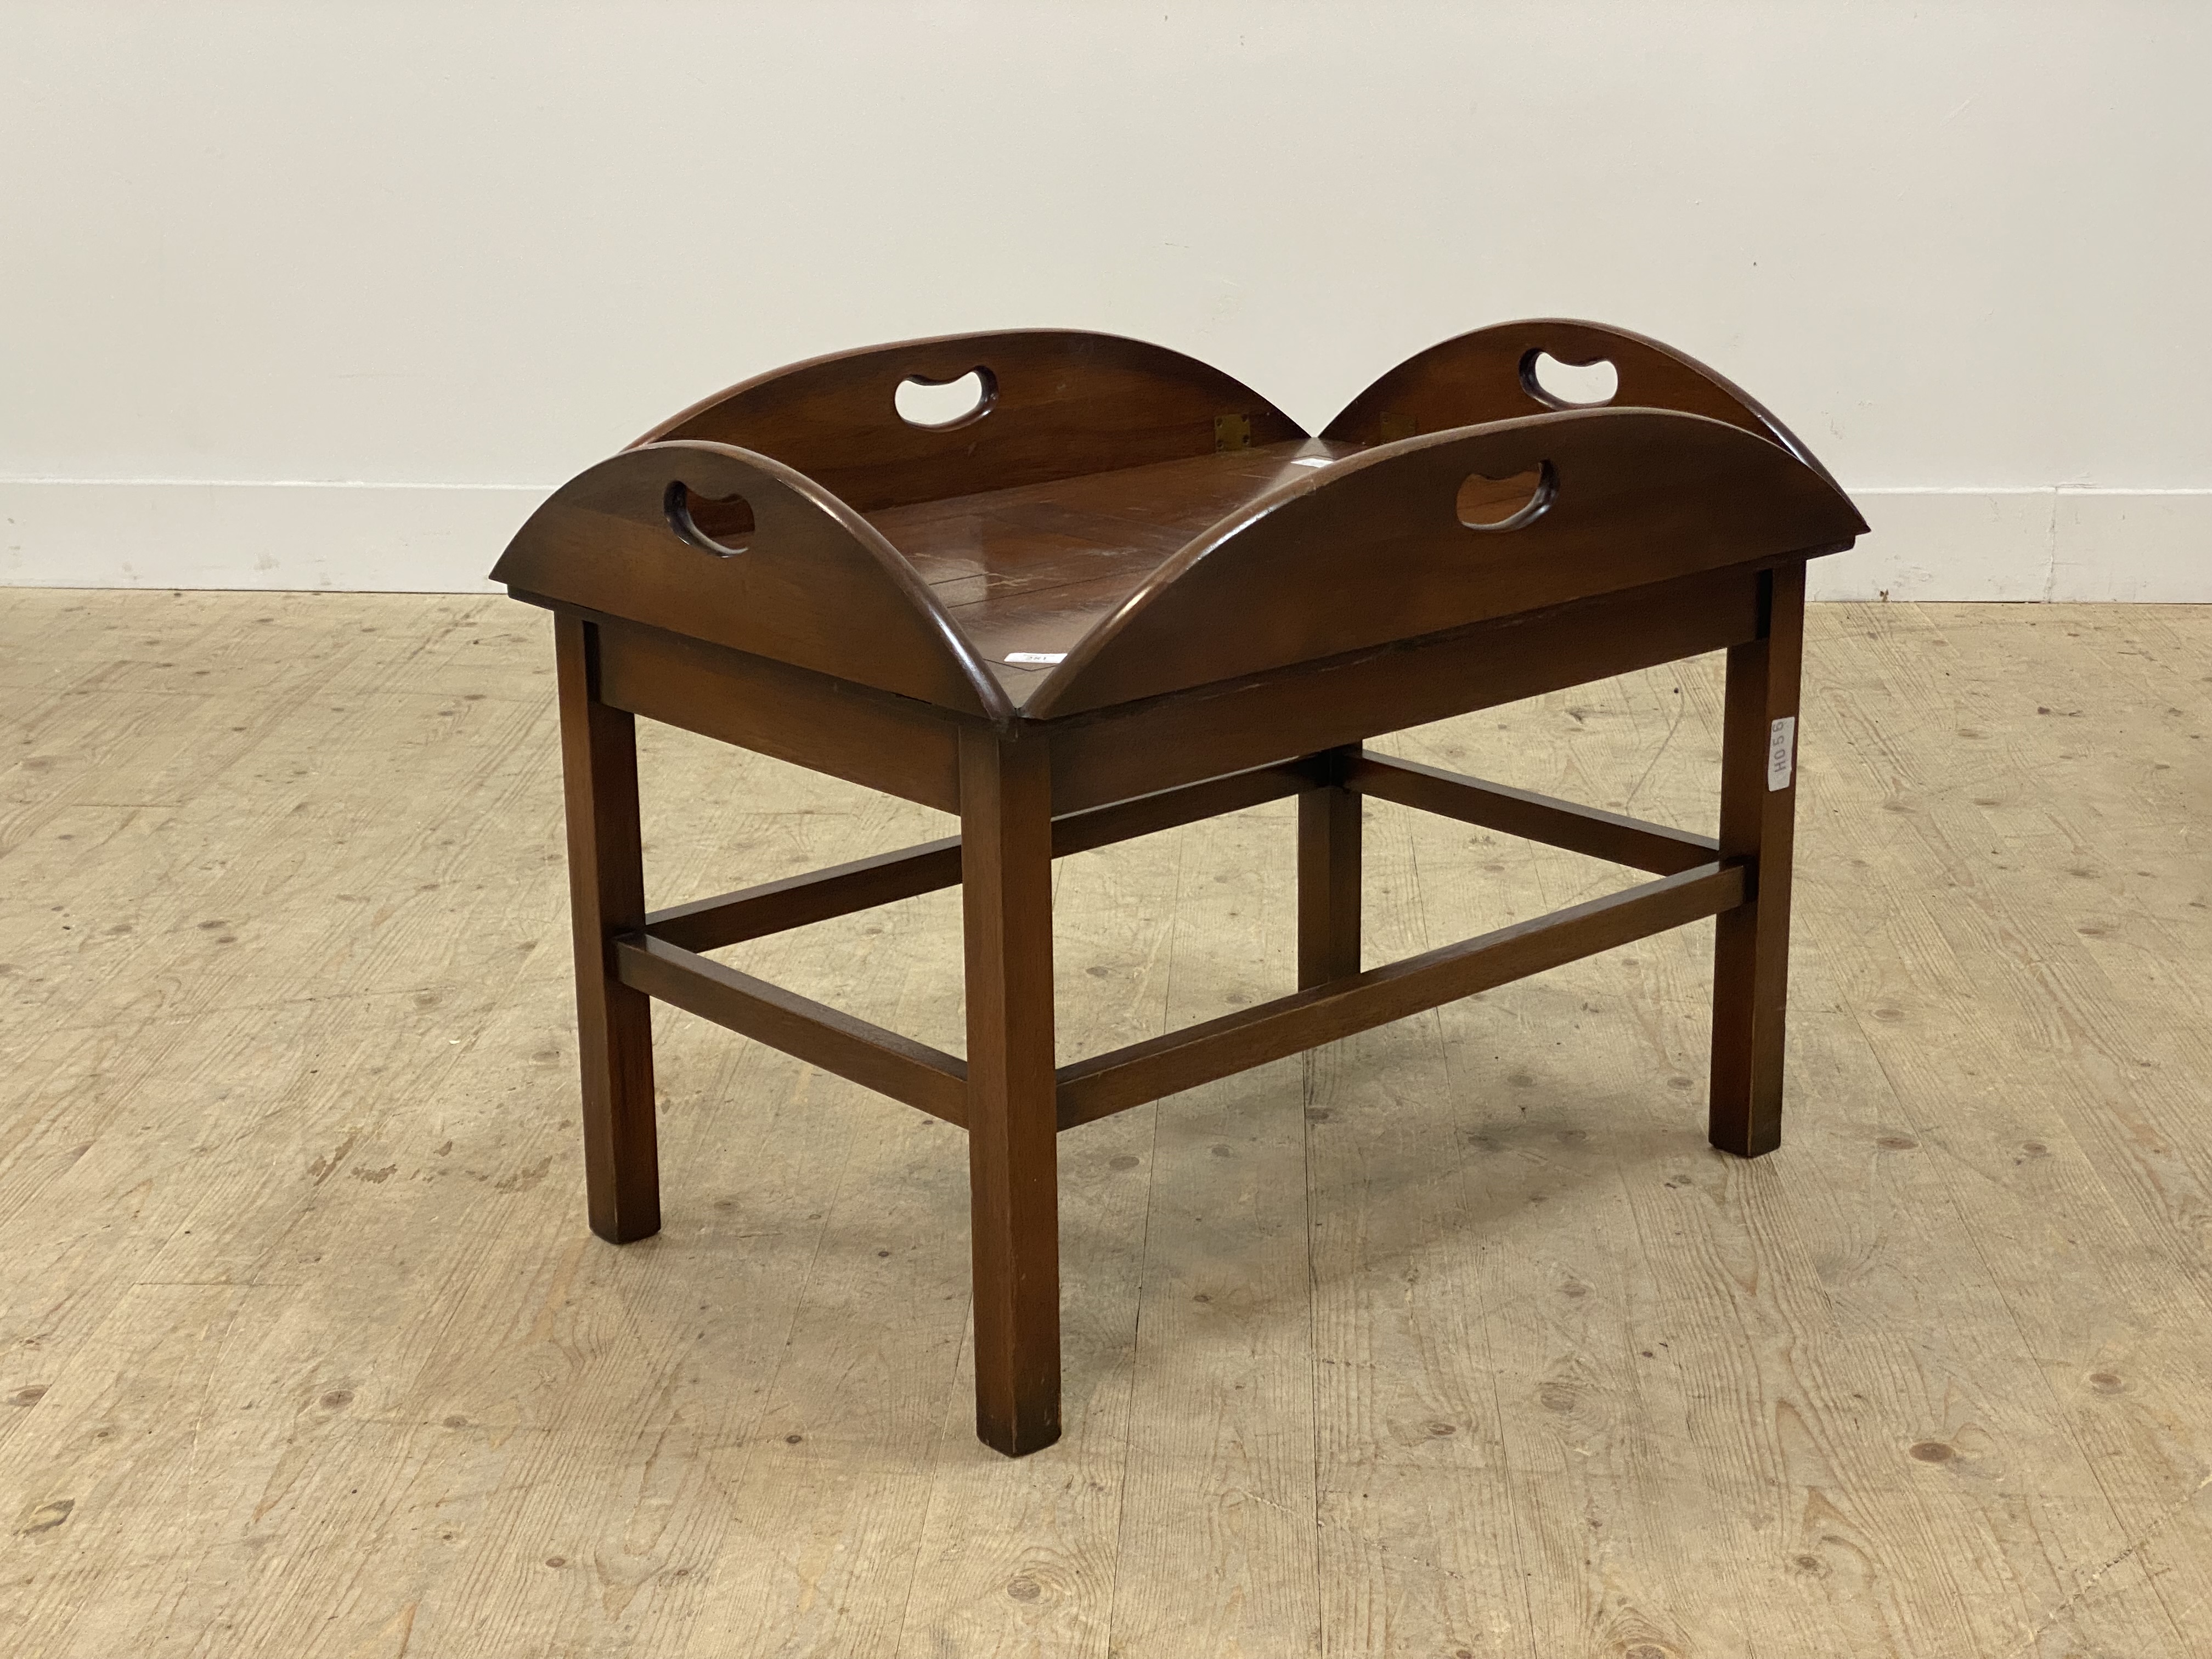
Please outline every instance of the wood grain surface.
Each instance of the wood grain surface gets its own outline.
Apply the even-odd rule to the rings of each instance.
[[[1104,622],[1091,629],[1022,706],[1026,717],[1041,720],[1093,710],[1760,560],[1830,553],[1847,547],[1863,526],[1848,497],[1776,446],[1734,425],[1690,414],[1638,407],[1562,410],[1402,440],[1311,470],[1251,501],[1166,559]],[[1461,522],[1459,500],[1470,473],[1499,479],[1533,471],[1548,482],[1530,513],[1482,530]]]
[[[688,440],[629,450],[577,476],[532,516],[491,573],[520,597],[619,618],[1002,723],[1015,711],[1039,720],[1096,709],[1757,560],[1837,551],[1864,528],[1854,507],[1824,477],[1736,425],[1679,412],[1615,407],[1555,411],[1360,450],[1348,443],[1290,441],[854,513],[815,480],[759,456]],[[705,503],[714,490],[751,502],[744,547],[718,557],[697,546],[670,505],[679,489]],[[1519,500],[1533,518],[1471,500],[1476,494]]]
[[[1062,1439],[1017,1463],[974,1441],[966,1148],[959,1130],[672,1009],[655,1010],[663,1231],[617,1249],[585,1228],[553,676],[544,620],[501,599],[12,592],[0,629],[0,1651],[29,1659],[252,1655],[368,1659],[1414,1655],[1421,1659],[2198,1658],[2212,1650],[2212,613],[2185,608],[1813,606],[1806,640],[1785,1146],[1747,1164],[1705,1144],[1710,927],[1662,935],[1061,1136]],[[1286,799],[1055,864],[1059,1060],[1133,1043],[1296,988],[1297,804]],[[1711,834],[1723,708],[1717,655],[1454,720],[1370,749]],[[647,902],[665,905],[946,836],[951,818],[641,721]],[[1632,884],[1635,875],[1379,799],[1365,805],[1362,921],[1368,961],[1385,962]],[[730,964],[953,1054],[962,1048],[960,895],[944,890],[732,948]]]
[[[1537,372],[1543,356],[1574,366],[1611,365],[1616,383],[1606,402],[1681,410],[1721,420],[1771,439],[1826,480],[1830,477],[1813,453],[1769,411],[1719,373],[1658,340],[1601,324],[1565,319],[1529,319],[1492,325],[1439,343],[1413,356],[1381,376],[1334,418],[1321,434],[1328,440],[1365,445],[1479,422],[1514,418],[1545,410],[1572,406],[1543,387]]]
[[[562,604],[958,711],[1003,719],[1008,712],[1003,692],[913,567],[864,520],[815,480],[761,455],[699,441],[672,441],[625,451],[579,473],[543,502],[507,546],[490,574],[520,597]],[[703,534],[692,505],[718,500],[741,504],[747,527],[735,545]]]
[[[636,441],[700,439],[760,452],[799,470],[861,512],[1212,453],[1232,426],[1243,444],[1264,446],[1306,436],[1302,428],[1257,392],[1224,373],[1171,349],[1127,337],[1076,331],[1037,328],[940,337],[859,348],[775,368],[682,410]],[[983,399],[959,417],[926,425],[904,417],[896,404],[902,381],[951,386],[974,375]]]

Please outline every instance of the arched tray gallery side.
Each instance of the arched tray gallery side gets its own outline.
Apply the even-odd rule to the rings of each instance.
[[[1834,550],[1865,529],[1853,506],[1832,483],[1766,438],[1718,420],[1665,410],[1608,408],[1542,415],[1397,441],[1307,475],[1261,497],[1174,555],[1108,620],[1083,641],[1026,702],[1025,718],[1048,719],[1391,643],[1586,596],[1767,557]],[[1461,491],[1471,477],[1494,479],[1538,477],[1526,510],[1494,526],[1473,527],[1461,520]]]
[[[555,493],[516,534],[490,575],[520,593],[590,609],[1002,722],[1012,713],[1003,692],[931,592],[888,542],[850,507],[803,474],[775,459],[721,444],[681,441],[629,449],[587,470]]]
[[[1604,408],[1649,407],[1702,415],[1768,437],[1832,486],[1835,482],[1811,452],[1769,411],[1727,379],[1671,346],[1632,331],[1571,319],[1532,319],[1496,325],[1444,341],[1407,359],[1376,380],[1331,422],[1321,435],[1333,441],[1371,444],[1573,407],[1547,392],[1536,379],[1537,359],[1545,354],[1568,366],[1584,367],[1608,361],[1615,369],[1618,385]]]
[[[713,396],[653,429],[640,443],[682,439],[726,443],[775,457],[861,512],[1161,462],[1306,436],[1298,423],[1236,379],[1177,351],[1121,337],[1079,331],[1031,330],[944,337],[861,349],[782,368]],[[900,416],[896,399],[903,381],[947,385],[976,374],[982,398],[972,413],[939,425],[918,425]]]

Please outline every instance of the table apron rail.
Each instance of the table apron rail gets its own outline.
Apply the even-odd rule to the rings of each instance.
[[[1741,862],[1710,862],[1623,891],[1322,985],[1059,1069],[1057,1091],[1059,1127],[1065,1129],[1736,907],[1746,900],[1746,869]]]
[[[958,884],[962,878],[959,836],[953,836],[651,913],[645,921],[647,936],[694,951],[708,951]],[[1315,781],[1303,763],[1285,761],[1056,817],[1053,823],[1053,854],[1061,857],[1287,797]]]
[[[1711,838],[1387,756],[1364,754],[1351,757],[1342,781],[1363,794],[1654,873],[1674,875],[1713,861],[1718,857],[1718,842]]]

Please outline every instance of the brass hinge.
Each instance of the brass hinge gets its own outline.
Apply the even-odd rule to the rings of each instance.
[[[1252,445],[1250,418],[1245,414],[1221,414],[1214,416],[1213,424],[1216,453],[1224,453],[1250,448]]]

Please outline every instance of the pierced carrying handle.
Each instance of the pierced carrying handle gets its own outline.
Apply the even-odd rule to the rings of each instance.
[[[1000,395],[998,372],[987,362],[979,362],[968,370],[949,374],[934,372],[934,367],[909,372],[898,380],[892,395],[893,406],[907,426],[925,432],[949,434],[963,431],[991,415]],[[969,381],[975,382],[972,393],[964,389]],[[954,389],[946,396],[935,395],[949,388]]]
[[[758,526],[751,505],[744,495],[733,492],[719,497],[696,491],[680,478],[669,483],[663,494],[663,513],[672,531],[683,541],[716,558],[733,558],[744,554]]]
[[[1509,532],[1527,528],[1550,509],[1559,491],[1559,472],[1548,457],[1532,466],[1502,477],[1479,470],[1469,472],[1457,485],[1453,505],[1457,521],[1465,528],[1484,533]]]

